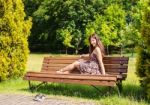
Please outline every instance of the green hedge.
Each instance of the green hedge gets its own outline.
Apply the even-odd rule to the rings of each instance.
[[[147,1],[145,5],[144,3],[144,6],[142,18],[141,33],[143,41],[141,47],[139,47],[139,49],[137,61],[137,74],[140,78],[141,85],[144,89],[147,96],[147,98],[149,98],[150,100],[150,1],[148,1],[148,3]]]
[[[27,60],[27,57],[29,52],[28,48],[28,44],[27,40],[30,33],[31,25],[31,19],[25,20],[24,6],[22,0],[0,0],[0,81],[6,80],[6,79],[19,77],[23,76],[24,73]]]

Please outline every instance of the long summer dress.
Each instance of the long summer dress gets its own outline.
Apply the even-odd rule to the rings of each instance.
[[[81,74],[87,74],[98,75],[96,74],[100,75],[102,73],[100,72],[101,70],[99,66],[98,60],[97,59],[96,54],[92,53],[90,56],[90,59],[86,61],[84,60],[77,60],[80,62],[79,65],[79,70]]]

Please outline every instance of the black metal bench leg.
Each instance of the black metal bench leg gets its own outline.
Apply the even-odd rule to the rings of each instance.
[[[36,91],[41,85],[42,85],[46,83],[47,82],[43,82],[35,86]]]
[[[28,81],[29,85],[29,89],[33,94],[33,91],[35,87],[33,86],[32,85],[30,80]]]
[[[108,92],[107,93],[108,95],[111,94],[113,87],[109,86],[108,87]]]
[[[103,95],[110,95],[113,88],[114,87],[109,86],[108,88],[108,92],[107,90],[106,94]],[[100,89],[93,85],[90,86],[94,87],[99,93],[102,93],[102,91],[100,91]]]
[[[47,84],[47,82],[43,82],[39,84],[36,86],[34,86],[32,85],[30,79],[29,82],[29,88],[32,93],[34,93],[32,92],[36,89],[37,90],[41,85],[46,84]]]
[[[29,91],[31,88],[31,84],[30,79],[28,82],[29,86]]]
[[[120,96],[123,89],[122,86],[122,81],[118,81],[117,85],[116,83],[117,87],[118,95]]]
[[[100,94],[101,92],[96,86],[92,85],[90,86],[94,87]]]

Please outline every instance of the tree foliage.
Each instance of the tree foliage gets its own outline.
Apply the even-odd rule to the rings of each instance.
[[[89,34],[88,29],[90,30],[94,30],[94,32],[98,33],[98,34],[103,42],[105,46],[113,45],[114,46],[120,46],[121,40],[120,42],[121,38],[121,31],[124,30],[125,24],[126,23],[125,20],[125,12],[122,8],[120,4],[113,4],[109,5],[104,11],[104,14],[102,15],[98,15],[100,14],[95,15],[95,20],[88,24],[87,27],[86,32],[87,30],[87,34]],[[108,53],[108,48],[107,51]]]
[[[140,26],[140,21],[141,17],[140,12],[140,5],[139,0],[104,0],[36,0],[38,1],[32,0],[25,0],[25,5],[27,14],[33,18],[33,27],[31,31],[31,35],[29,38],[29,45],[31,49],[37,47],[38,49],[36,50],[42,50],[46,44],[46,46],[49,51],[58,50],[55,46],[59,46],[58,48],[70,48],[74,49],[76,53],[85,46],[88,45],[88,37],[90,33],[96,32],[101,38],[105,46],[112,46],[121,47],[124,39],[129,34],[126,34],[126,27],[132,27],[132,29],[136,29],[136,35],[133,37],[135,38],[139,32]],[[69,29],[70,33],[71,40],[66,42],[69,44],[64,44],[64,42],[65,38],[61,38],[63,30],[66,31],[64,30]],[[124,47],[130,45],[125,43]],[[29,6],[32,4],[33,5],[33,9]],[[38,48],[38,44],[42,46]],[[131,32],[130,34],[133,32],[129,31],[127,33]],[[136,45],[136,43],[133,44]],[[31,47],[34,46],[36,47]]]
[[[28,48],[28,44],[27,40],[30,33],[31,24],[31,20],[25,20],[24,5],[22,2],[22,0],[0,0],[0,81],[5,80],[10,78],[19,77],[23,76],[24,73],[27,60],[27,57],[29,52]]]
[[[142,43],[140,47],[139,45],[139,48],[137,62],[137,72],[136,72],[139,77],[140,77],[141,83],[141,84],[143,87],[147,96],[147,98],[149,98],[150,100],[150,93],[149,95],[150,91],[150,1],[148,0],[144,1],[143,2],[144,5],[142,18],[141,33]]]

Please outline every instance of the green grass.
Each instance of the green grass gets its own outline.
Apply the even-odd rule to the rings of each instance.
[[[42,93],[47,95],[47,97],[63,99],[67,100],[78,101],[89,101],[93,102],[97,104],[104,105],[149,105],[148,100],[145,99],[143,91],[141,87],[140,86],[138,78],[135,73],[135,64],[136,60],[135,55],[134,57],[130,57],[128,72],[128,76],[126,80],[123,83],[123,91],[121,97],[118,97],[116,90],[116,88],[114,88],[108,95],[108,88],[106,87],[99,87],[100,91],[100,92],[93,88],[93,87],[82,85],[64,84],[52,83],[54,84],[49,83],[48,85],[44,86],[44,85],[39,88],[36,92],[32,93],[28,90],[28,82],[22,79],[10,80],[0,83],[0,93],[7,94],[21,94],[34,95],[38,93]],[[42,65],[42,61],[44,56],[59,56],[61,55],[41,54],[30,54],[27,65],[27,71],[29,70],[36,71],[40,71],[41,65]],[[40,83],[38,82],[32,82],[35,84]],[[131,54],[127,54],[124,56],[128,56]]]

